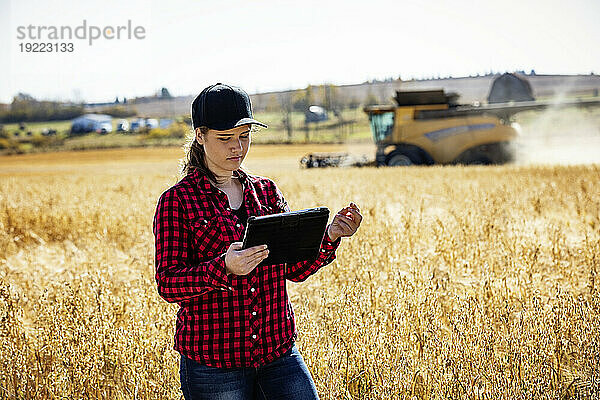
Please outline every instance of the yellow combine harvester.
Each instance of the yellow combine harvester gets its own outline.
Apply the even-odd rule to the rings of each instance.
[[[364,111],[368,114],[374,139],[377,146],[376,159],[377,166],[395,166],[445,164],[503,164],[511,161],[514,157],[513,142],[518,136],[518,125],[511,122],[511,117],[518,112],[553,107],[578,106],[599,106],[600,101],[596,99],[583,101],[565,102],[558,104],[534,101],[529,85],[526,81],[511,74],[505,74],[496,80],[488,97],[489,105],[456,105],[457,94],[447,94],[442,90],[413,91],[409,92],[398,91],[395,98],[397,105],[393,106],[389,105],[364,107]]]
[[[504,124],[498,117],[480,115],[452,116],[449,104],[411,104],[409,99],[418,98],[446,97],[441,90],[430,92],[398,92],[397,96],[402,98],[404,104],[397,106],[382,106],[366,107],[364,111],[368,113],[374,139],[377,146],[376,159],[377,165],[402,166],[421,164],[477,163],[481,164],[504,163],[512,160],[511,142],[517,137],[517,130],[515,126]]]

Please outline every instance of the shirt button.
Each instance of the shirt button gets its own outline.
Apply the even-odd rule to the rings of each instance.
[[[252,314],[254,316],[258,315],[257,314],[256,311],[253,311]]]
[[[238,223],[237,225],[236,223],[236,227],[239,227],[237,228],[241,227],[241,224]]]
[[[257,337],[254,333],[252,336],[253,339],[256,339]]]
[[[203,223],[206,224],[207,222],[207,220],[203,220]]]
[[[255,288],[251,288],[250,290],[251,292],[255,292]]]

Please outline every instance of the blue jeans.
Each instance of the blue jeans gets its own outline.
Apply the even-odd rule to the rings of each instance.
[[[200,364],[182,355],[180,365],[180,373],[181,387],[185,400],[252,400],[256,399],[267,400],[281,399],[290,400],[318,400],[318,395],[312,378],[295,344],[290,350],[273,362],[257,368],[252,367],[240,368],[217,368]]]

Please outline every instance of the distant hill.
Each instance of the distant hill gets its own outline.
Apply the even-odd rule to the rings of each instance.
[[[336,96],[347,99],[354,99],[362,105],[369,96],[375,98],[381,104],[391,104],[396,90],[410,90],[443,89],[447,92],[457,92],[460,96],[459,103],[486,102],[487,97],[493,80],[501,74],[491,74],[483,76],[402,81],[404,80],[391,80],[383,82],[370,82],[348,85],[335,86]],[[530,81],[535,98],[543,98],[561,96],[597,96],[600,89],[600,75],[529,75],[520,73],[518,75]],[[194,95],[165,98],[152,98],[146,97],[138,101],[134,99],[128,102],[127,106],[134,106],[140,116],[149,117],[170,117],[189,114]],[[252,94],[251,97],[255,111],[260,112],[265,110],[270,104],[277,103],[279,98],[283,95],[293,94],[304,89],[298,90]],[[100,112],[108,105],[104,104],[86,105],[86,112]],[[315,90],[314,99],[315,104],[323,104],[322,94]]]

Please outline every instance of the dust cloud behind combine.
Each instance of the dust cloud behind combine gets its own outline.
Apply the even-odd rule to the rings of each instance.
[[[566,165],[600,163],[600,107],[581,109],[573,107],[564,108],[552,107],[546,110],[525,112],[517,115],[516,121],[521,127],[521,133],[515,143],[516,149],[516,164],[559,164]]]

